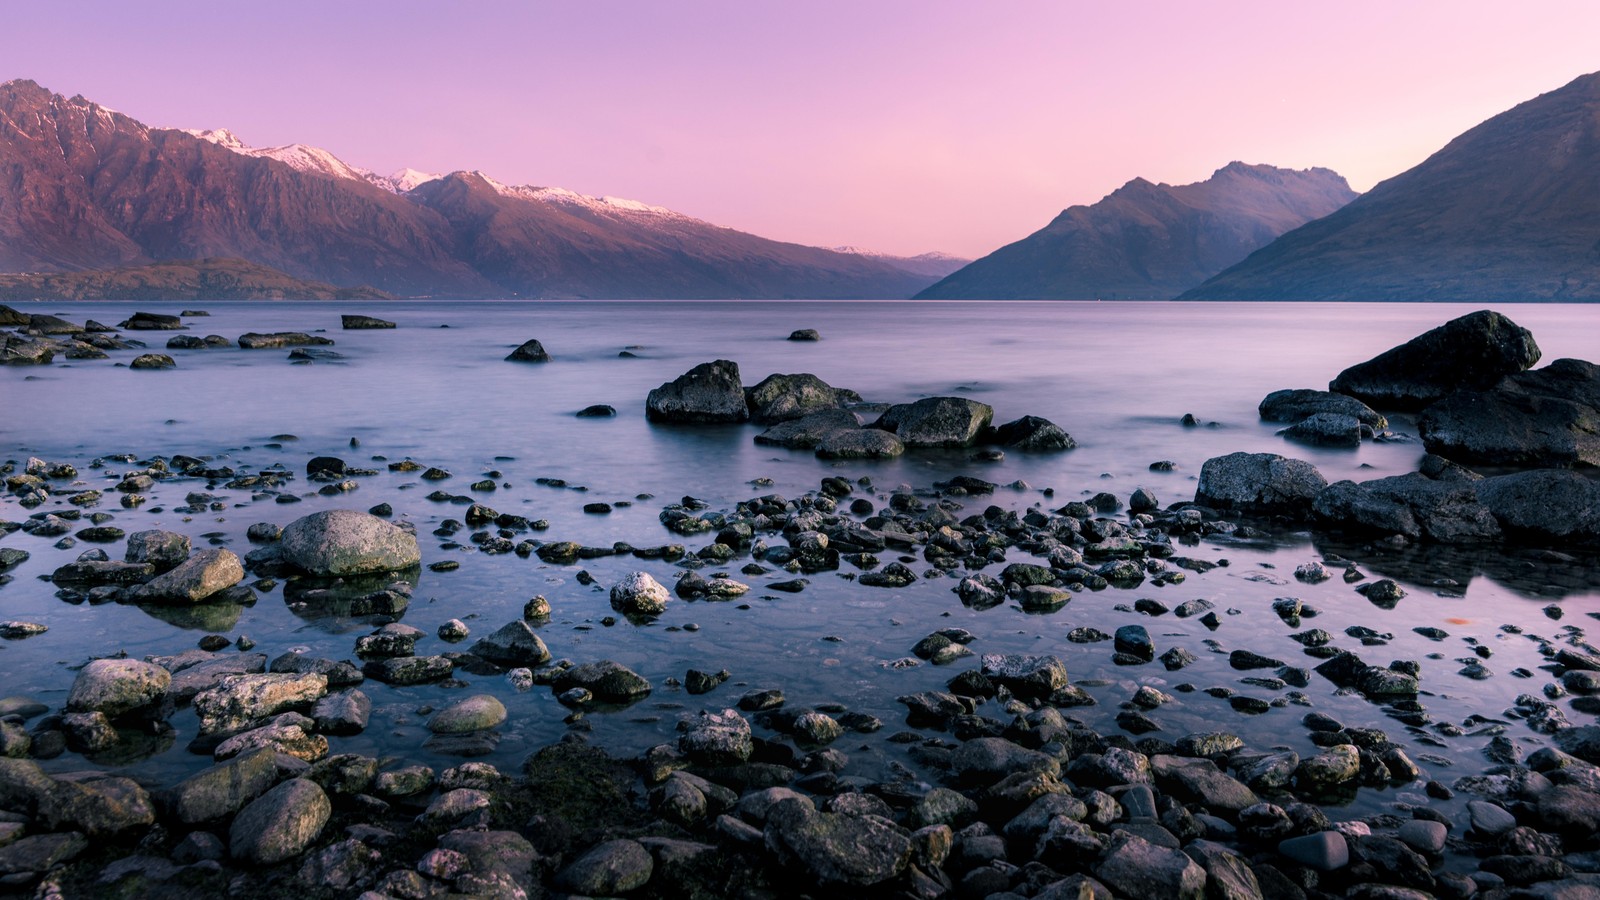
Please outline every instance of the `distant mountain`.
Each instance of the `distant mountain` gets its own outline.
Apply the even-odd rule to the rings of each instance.
[[[852,246],[841,246],[833,248],[836,252],[861,256],[886,262],[905,271],[930,278],[942,278],[969,264],[973,260],[940,252],[931,252],[909,257],[890,254]]]
[[[1600,73],[1594,73],[1521,104],[1465,132],[1416,167],[1382,183],[1341,210],[1287,234],[1188,293],[1181,299],[1302,300],[1393,300],[1491,302],[1524,301],[1600,301]]]
[[[934,280],[885,260],[761,238],[635,201],[590,197],[557,188],[511,187],[472,171],[440,176],[409,170],[383,177],[349,165],[326,151],[301,144],[253,149],[225,130],[191,131],[153,128],[80,97],[64,98],[28,81],[0,83],[0,270],[30,272],[101,271],[167,260],[244,259],[305,281],[344,286],[368,285],[402,296],[572,298],[896,298],[909,296]]]
[[[1068,207],[1043,229],[974,262],[918,294],[918,299],[1169,299],[1240,260],[1284,232],[1339,209],[1356,196],[1343,177],[1327,169],[1294,170],[1232,162],[1202,182],[1176,186],[1136,178],[1093,205]]]
[[[151,301],[185,302],[240,300],[319,300],[358,301],[395,299],[390,295],[370,288],[337,288],[331,285],[301,280],[264,266],[237,259],[208,259],[189,261],[171,261],[118,269],[47,273],[0,274],[0,299],[8,302],[34,300]]]

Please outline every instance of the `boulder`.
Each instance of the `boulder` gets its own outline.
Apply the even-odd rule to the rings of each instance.
[[[1487,390],[1506,376],[1529,368],[1539,360],[1541,354],[1530,332],[1495,311],[1482,310],[1454,319],[1374,358],[1344,370],[1330,384],[1330,390],[1355,397],[1377,408],[1418,411],[1458,390]]]
[[[814,449],[833,432],[861,430],[861,421],[855,413],[842,409],[828,409],[772,426],[754,438],[756,443],[799,449]]]
[[[240,582],[244,576],[244,569],[238,556],[226,548],[211,548],[195,553],[178,566],[132,591],[132,599],[136,602],[167,603],[198,603]]]
[[[1389,427],[1386,418],[1355,398],[1344,394],[1310,389],[1288,389],[1271,392],[1257,406],[1261,421],[1293,424],[1320,413],[1328,413],[1352,417],[1376,431]]]
[[[285,563],[312,575],[333,577],[402,570],[419,564],[421,559],[417,541],[413,534],[376,516],[353,510],[327,510],[298,519],[283,529],[279,545]]]
[[[814,329],[798,329],[791,332],[786,340],[798,342],[814,342],[820,340],[820,334],[818,330]]]
[[[471,648],[472,655],[503,665],[532,667],[542,665],[550,660],[551,654],[542,640],[524,620],[519,620],[508,623],[475,643]]]
[[[142,354],[134,358],[129,364],[129,369],[140,370],[156,370],[176,368],[176,364],[172,357],[162,354],[155,354]]]
[[[1128,831],[1121,831],[1114,834],[1094,871],[1095,875],[1119,896],[1132,898],[1157,897],[1173,900],[1204,900],[1207,877],[1205,870],[1180,850],[1154,844]]]
[[[603,660],[570,667],[558,673],[553,682],[554,689],[559,693],[575,688],[582,688],[590,692],[599,701],[613,703],[628,703],[648,695],[651,691],[651,683],[625,666],[610,660]]]
[[[1441,543],[1467,543],[1496,540],[1501,537],[1502,529],[1490,509],[1478,499],[1477,482],[1434,480],[1417,472],[1359,483],[1339,482],[1321,491],[1313,502],[1312,509],[1317,520],[1329,526],[1352,532],[1386,536],[1394,534]]]
[[[816,456],[825,459],[886,459],[898,457],[904,453],[905,445],[899,438],[888,432],[875,429],[854,429],[843,428],[826,432],[816,444]]]
[[[646,402],[647,418],[653,422],[697,424],[736,423],[748,420],[750,413],[741,382],[738,364],[728,360],[717,360],[698,365],[683,375],[649,392]]]
[[[43,339],[11,334],[0,335],[0,365],[46,365],[52,362],[54,355],[58,348],[55,342]]]
[[[1195,499],[1195,503],[1225,511],[1250,515],[1283,515],[1298,519],[1308,517],[1315,497],[1328,483],[1311,463],[1274,454],[1237,452],[1207,460],[1202,467]]]
[[[6,305],[0,304],[0,327],[26,327],[30,322],[30,316]]]
[[[890,406],[871,427],[894,433],[908,447],[938,447],[956,448],[971,446],[993,419],[993,409],[986,404],[958,397],[933,397],[910,403]]]
[[[889,820],[875,815],[854,816],[818,811],[799,801],[787,800],[776,804],[769,812],[763,834],[765,845],[781,862],[798,871],[811,884],[865,887],[884,883],[900,875],[910,864],[913,846],[909,833]]]
[[[536,363],[542,363],[550,361],[550,356],[540,342],[536,339],[529,339],[515,349],[505,359],[509,361]]]
[[[665,612],[670,595],[666,588],[646,572],[631,572],[610,589],[610,604],[613,609],[632,615],[658,615]]]
[[[159,530],[142,530],[129,535],[124,558],[127,563],[147,563],[152,565],[157,573],[169,571],[189,558],[192,546],[187,535]]]
[[[140,312],[135,312],[132,316],[120,323],[117,327],[130,330],[179,330],[185,327],[178,316]]]
[[[1534,470],[1484,479],[1476,485],[1476,497],[1491,513],[1508,536],[1535,541],[1592,541],[1600,538],[1600,481],[1565,470]]]
[[[556,879],[558,885],[573,894],[581,896],[606,897],[616,896],[637,889],[647,883],[653,874],[654,862],[650,852],[636,840],[619,839],[604,842],[592,848],[565,867]]]
[[[1033,656],[1014,654],[1008,655],[986,654],[981,657],[981,673],[994,683],[1002,685],[1021,697],[1045,698],[1069,684],[1068,674],[1064,663],[1058,656],[1042,655]]]
[[[507,719],[506,707],[496,698],[487,694],[479,694],[456,701],[434,713],[427,722],[427,729],[436,734],[463,734],[495,728]]]
[[[1457,392],[1429,406],[1418,420],[1419,432],[1428,451],[1461,463],[1514,467],[1560,468],[1578,466],[1600,466],[1600,366],[1580,360],[1560,359],[1541,369],[1511,375],[1489,390]]]
[[[92,661],[80,670],[68,694],[66,709],[70,712],[98,712],[112,718],[156,706],[163,700],[172,677],[166,669],[151,663],[128,659],[99,659]]]
[[[696,718],[685,723],[684,731],[679,738],[679,750],[696,763],[709,766],[737,765],[750,759],[754,749],[749,722],[731,708],[717,713],[702,710]]]
[[[1358,447],[1363,435],[1363,424],[1355,417],[1343,414],[1323,412],[1314,414],[1276,433],[1280,436],[1302,443],[1318,446],[1343,447]]]
[[[292,674],[269,673],[225,677],[219,685],[196,694],[193,702],[202,734],[214,734],[240,730],[257,721],[289,709],[308,707],[326,694],[327,677],[317,673]]]
[[[320,834],[332,812],[331,802],[321,787],[306,778],[295,778],[281,784],[244,806],[229,828],[229,852],[234,859],[246,863],[265,866],[291,858],[305,851]]]
[[[341,315],[341,324],[343,329],[348,330],[381,329],[391,329],[396,328],[396,323],[371,316],[361,315],[348,315]]]
[[[849,403],[859,403],[863,398],[852,390],[832,387],[814,375],[803,373],[794,375],[772,374],[753,387],[744,390],[751,420],[758,424],[768,425],[794,420],[819,411],[839,408]]]
[[[241,349],[274,349],[294,346],[333,345],[334,341],[328,338],[295,332],[282,332],[278,333],[246,333],[237,340]]]
[[[1077,445],[1072,437],[1057,425],[1046,419],[1034,416],[1026,416],[998,426],[988,438],[993,442],[1025,452],[1042,452],[1072,449]]]
[[[155,809],[146,790],[132,779],[95,772],[66,774],[58,778],[48,796],[40,800],[37,815],[49,829],[59,831],[71,830],[82,832],[91,837],[108,837],[149,828],[156,820]]]

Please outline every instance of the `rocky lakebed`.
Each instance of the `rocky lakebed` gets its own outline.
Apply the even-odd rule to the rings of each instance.
[[[1600,898],[1600,650],[1587,637],[1600,608],[1600,367],[1575,358],[1542,362],[1532,334],[1497,312],[1463,315],[1338,375],[1325,390],[1286,385],[1258,407],[1294,447],[1417,446],[1416,472],[1332,482],[1294,451],[1217,454],[1173,491],[987,481],[985,465],[1017,455],[1073,453],[1069,431],[1039,415],[997,423],[991,405],[956,395],[877,404],[810,374],[774,375],[746,387],[737,361],[708,360],[624,407],[586,406],[579,417],[640,416],[662,429],[744,428],[740,439],[815,457],[814,487],[783,497],[758,479],[704,497],[604,493],[540,473],[541,460],[498,455],[489,466],[389,454],[356,438],[339,454],[297,452],[293,433],[209,451],[139,446],[82,458],[16,457],[0,466],[0,830],[0,892],[40,897],[741,897],[1068,898]],[[183,365],[183,354],[288,349],[311,365],[338,361],[335,340],[308,331],[193,337],[203,313],[138,314],[114,327],[0,309],[0,363],[48,368],[57,356],[159,370]],[[968,471],[922,483],[887,483],[875,467],[921,455]],[[504,365],[546,365],[551,355],[530,339]],[[346,330],[393,328],[377,316],[345,316]],[[145,352],[149,334],[177,330],[165,353]],[[1476,578],[1497,585],[1492,604],[1467,594]]]

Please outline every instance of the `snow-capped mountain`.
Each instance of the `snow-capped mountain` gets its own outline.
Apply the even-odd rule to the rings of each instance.
[[[942,278],[969,264],[973,260],[937,251],[911,256],[902,256],[854,246],[839,246],[832,248],[837,252],[880,260],[912,273],[937,279]]]

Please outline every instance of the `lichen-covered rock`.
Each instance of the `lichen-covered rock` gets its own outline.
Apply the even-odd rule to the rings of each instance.
[[[1200,900],[1204,898],[1207,878],[1205,870],[1180,850],[1155,845],[1130,832],[1124,831],[1115,833],[1093,873],[1119,896],[1134,898],[1159,897],[1174,900]]]
[[[284,528],[278,545],[284,562],[311,575],[334,577],[403,570],[420,564],[421,556],[415,536],[400,527],[367,513],[351,510],[327,510],[301,518]]]
[[[905,446],[901,440],[891,433],[875,429],[842,429],[833,430],[821,436],[816,445],[816,456],[825,459],[888,459],[897,457],[905,453]]]
[[[728,360],[717,360],[698,365],[680,377],[649,392],[646,402],[647,419],[656,422],[699,424],[734,423],[748,421],[750,413],[741,382],[738,364]]]
[[[217,686],[201,692],[194,697],[194,708],[200,720],[200,729],[203,734],[213,734],[239,730],[259,720],[292,708],[308,707],[326,694],[328,678],[318,673],[290,674],[269,673],[226,677]]]
[[[747,761],[753,752],[753,742],[749,722],[731,708],[718,713],[703,711],[694,719],[690,720],[679,740],[679,749],[692,760],[705,765],[734,765]]]
[[[635,571],[625,576],[610,590],[610,603],[612,608],[624,613],[634,615],[658,615],[665,612],[671,593],[648,573]]]
[[[134,590],[132,597],[136,602],[167,603],[181,604],[201,602],[241,581],[245,573],[239,557],[231,551],[224,548],[209,548],[195,553],[175,567]]]
[[[427,729],[436,734],[462,734],[495,728],[507,719],[506,707],[494,695],[478,694],[452,703],[434,713],[427,722]]]
[[[653,858],[643,845],[634,840],[621,839],[604,842],[592,848],[572,862],[558,874],[557,884],[574,894],[582,896],[607,897],[625,893],[644,886],[651,878],[654,868]]]
[[[162,793],[162,805],[172,817],[186,826],[196,826],[225,819],[274,786],[278,776],[274,749],[264,748],[240,755],[190,776]]]
[[[1540,359],[1540,350],[1529,332],[1497,312],[1483,310],[1454,319],[1374,358],[1344,370],[1329,385],[1331,391],[1346,394],[1382,409],[1419,410],[1459,390],[1486,390],[1506,376],[1529,368]]]

